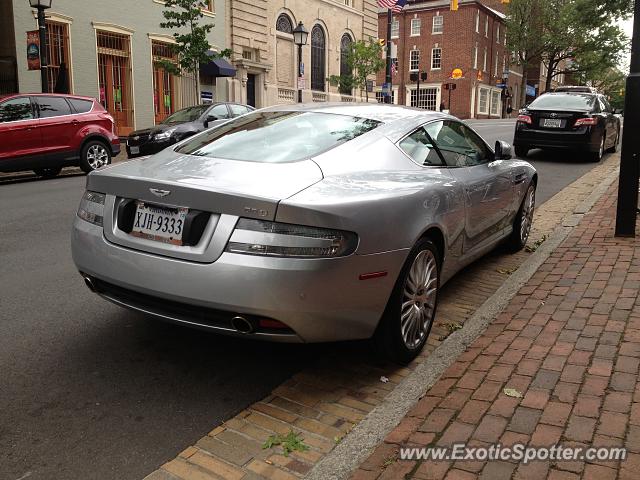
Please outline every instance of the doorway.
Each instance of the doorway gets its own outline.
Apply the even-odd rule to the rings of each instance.
[[[118,135],[126,137],[133,129],[131,97],[130,45],[128,36],[107,32],[97,32],[99,83],[100,102],[114,118]]]
[[[255,108],[256,106],[256,74],[248,74],[246,87],[247,89],[247,104]]]

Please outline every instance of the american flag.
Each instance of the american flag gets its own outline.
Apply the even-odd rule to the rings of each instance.
[[[394,12],[400,12],[407,2],[407,0],[378,0],[378,5],[382,8],[390,9]]]

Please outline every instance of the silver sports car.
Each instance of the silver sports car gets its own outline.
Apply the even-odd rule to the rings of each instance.
[[[439,288],[457,271],[504,241],[514,249],[523,248],[529,235],[534,206],[537,173],[529,163],[511,159],[510,145],[498,141],[494,151],[470,127],[448,115],[403,107],[369,104],[283,105],[255,111],[190,138],[154,156],[119,164],[90,173],[73,227],[72,240],[73,259],[90,289],[111,302],[173,322],[230,334],[288,342],[315,342],[372,338],[391,357],[404,363],[417,355],[425,343],[434,319]]]

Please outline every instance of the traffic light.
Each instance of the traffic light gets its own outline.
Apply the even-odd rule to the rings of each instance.
[[[453,11],[457,11],[458,9],[458,0],[450,0],[450,10]]]

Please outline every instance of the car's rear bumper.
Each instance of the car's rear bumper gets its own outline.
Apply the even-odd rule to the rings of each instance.
[[[237,315],[274,319],[286,324],[292,330],[283,332],[258,330],[247,336],[277,341],[302,342],[320,342],[368,338],[372,336],[384,310],[408,250],[400,250],[369,255],[355,255],[334,259],[288,259],[224,253],[213,263],[199,263],[150,254],[118,246],[106,240],[101,229],[76,217],[72,235],[73,259],[79,271],[95,279],[97,293],[120,305],[148,313],[164,320],[228,334],[240,334],[231,327],[231,319]],[[387,271],[387,276],[361,281],[360,274]]]
[[[594,152],[599,150],[599,139],[590,128],[585,128],[574,131],[564,131],[542,130],[528,128],[524,129],[516,129],[514,140],[514,146],[525,146],[531,148],[547,148],[562,149]]]
[[[129,141],[127,142],[126,149],[128,158],[134,158],[142,156],[146,156],[155,154],[174,144],[175,142],[169,139],[165,141],[150,141],[140,145],[131,145]],[[132,153],[131,147],[138,148],[138,153]]]

